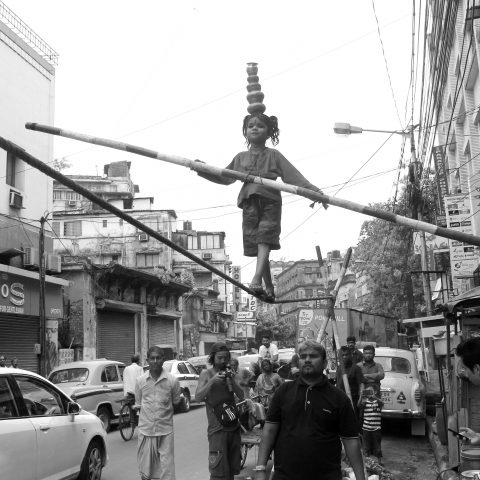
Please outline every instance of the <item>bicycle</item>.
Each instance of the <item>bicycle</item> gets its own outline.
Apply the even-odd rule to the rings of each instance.
[[[129,441],[133,436],[135,430],[138,423],[137,420],[138,411],[140,407],[134,405],[134,398],[130,397],[125,397],[120,401],[122,405],[119,414],[119,430],[122,437],[124,441]]]

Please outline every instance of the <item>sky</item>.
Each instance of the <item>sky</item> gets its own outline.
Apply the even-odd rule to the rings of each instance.
[[[265,0],[179,0],[173,1],[151,0],[86,0],[74,2],[62,0],[3,0],[8,7],[60,54],[55,83],[55,126],[138,145],[164,153],[195,159],[224,168],[238,152],[246,149],[241,129],[246,110],[246,62],[257,62],[267,114],[279,117],[280,143],[276,148],[325,193],[365,205],[385,201],[394,195],[403,136],[369,132],[348,136],[333,133],[334,122],[347,122],[365,129],[396,130],[406,127],[411,110],[410,89],[412,38],[412,2],[401,0],[345,0],[341,2]],[[242,266],[244,282],[253,274],[254,260],[243,256],[240,209],[235,206],[241,183],[225,186],[210,183],[186,168],[114,150],[56,137],[54,147],[54,158],[66,158],[72,166],[64,174],[102,175],[104,163],[130,160],[132,180],[140,186],[140,196],[153,196],[155,208],[176,210],[179,221],[192,220],[194,230],[225,231],[227,251],[234,265]],[[271,260],[316,259],[315,246],[320,246],[323,255],[332,250],[343,251],[357,244],[362,223],[372,217],[336,207],[310,209],[308,199],[283,194],[282,250],[272,252]]]

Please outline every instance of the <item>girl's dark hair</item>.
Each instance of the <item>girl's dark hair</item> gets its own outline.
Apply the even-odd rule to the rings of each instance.
[[[254,113],[246,116],[243,121],[242,133],[245,138],[248,146],[249,142],[247,138],[247,127],[249,120],[253,118],[257,118],[263,122],[267,125],[267,129],[268,135],[273,145],[276,146],[279,142],[279,137],[280,131],[278,127],[278,118],[274,116],[268,116],[262,113]]]

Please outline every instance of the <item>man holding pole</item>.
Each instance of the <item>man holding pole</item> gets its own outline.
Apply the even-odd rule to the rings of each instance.
[[[275,480],[300,480],[319,478],[320,471],[322,480],[341,480],[341,458],[342,442],[348,458],[352,466],[357,480],[365,480],[364,467],[356,419],[351,402],[345,393],[330,384],[323,372],[326,365],[326,352],[322,345],[312,340],[308,340],[299,346],[299,358],[300,376],[297,380],[283,383],[274,395],[268,411],[258,455],[258,464],[255,469],[255,480],[266,480],[266,465],[270,454],[274,449]]]

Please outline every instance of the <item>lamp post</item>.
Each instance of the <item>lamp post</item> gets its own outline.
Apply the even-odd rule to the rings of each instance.
[[[397,134],[405,136],[409,136],[411,147],[413,174],[413,187],[417,194],[413,196],[413,216],[422,221],[421,195],[420,182],[421,167],[417,159],[415,146],[414,131],[419,125],[412,125],[403,130],[391,130],[365,129],[346,123],[334,123],[334,133],[339,134],[348,135],[357,133],[370,132],[377,132],[382,133]],[[427,259],[427,251],[424,231],[420,231],[421,260],[422,274],[422,279],[426,308],[426,312],[428,316],[432,314],[432,307],[431,290],[429,281]]]

